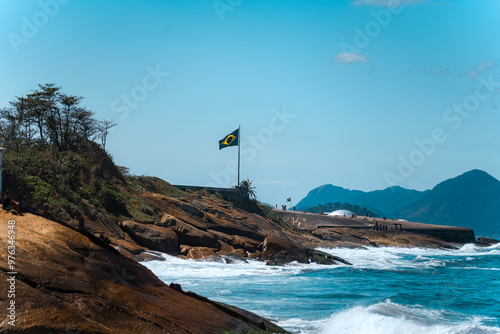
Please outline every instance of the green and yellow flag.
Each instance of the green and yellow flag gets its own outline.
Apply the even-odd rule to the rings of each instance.
[[[227,147],[234,146],[238,146],[239,142],[239,129],[237,129],[230,134],[226,136],[221,140],[219,142],[219,150],[220,150]]]

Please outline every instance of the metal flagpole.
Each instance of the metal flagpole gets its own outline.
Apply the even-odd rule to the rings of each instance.
[[[239,188],[240,182],[240,155],[241,137],[241,133],[240,129],[241,127],[239,124],[238,133],[238,181],[237,185]]]

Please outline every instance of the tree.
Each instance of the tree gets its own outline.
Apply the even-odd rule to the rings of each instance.
[[[239,188],[249,196],[250,198],[255,199],[257,198],[256,193],[254,189],[256,189],[257,188],[252,186],[252,180],[251,182],[248,178],[247,180],[242,180],[239,185]]]
[[[60,151],[78,151],[84,143],[100,138],[104,147],[110,129],[117,124],[111,121],[98,122],[94,117],[94,113],[79,104],[84,97],[68,95],[62,92],[62,88],[52,84],[38,85],[38,89],[24,97],[16,97],[9,108],[0,109],[0,142],[10,150],[19,150],[25,147],[30,147],[34,145],[42,149],[48,148]]]
[[[99,127],[98,125],[99,132],[99,136],[101,139],[101,143],[105,151],[107,136],[109,134],[109,130],[117,125],[117,123],[113,122],[115,121],[103,119],[105,120],[99,122]]]
[[[62,107],[62,115],[63,117],[61,127],[62,134],[63,149],[68,149],[72,147],[75,135],[74,128],[75,117],[77,113],[78,107],[79,102],[84,98],[80,96],[71,96],[61,93],[59,96]]]

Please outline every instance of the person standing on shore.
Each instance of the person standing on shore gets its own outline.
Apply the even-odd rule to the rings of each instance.
[[[3,209],[7,211],[9,211],[12,209],[14,209],[17,213],[18,215],[22,215],[22,214],[19,208],[19,203],[11,199],[11,195],[10,191],[7,191],[5,195],[5,197],[3,201]]]

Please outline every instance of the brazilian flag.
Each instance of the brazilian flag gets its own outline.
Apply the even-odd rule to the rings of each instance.
[[[234,146],[238,146],[239,142],[239,128],[228,135],[223,138],[223,139],[219,141],[219,150],[220,150],[227,147]]]

